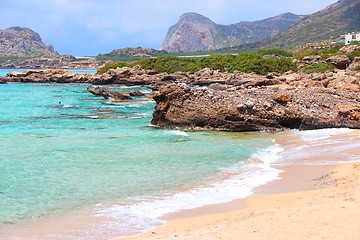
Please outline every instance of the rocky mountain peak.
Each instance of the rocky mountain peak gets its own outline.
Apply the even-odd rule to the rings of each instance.
[[[271,18],[253,22],[241,22],[229,25],[219,25],[215,23],[210,19],[197,13],[184,13],[180,18],[178,22],[170,28],[166,37],[162,44],[160,49],[172,52],[179,52],[204,51],[217,49],[235,46],[247,43],[253,43],[273,36],[287,29],[302,20],[305,16],[299,16],[291,13],[287,13]]]
[[[180,16],[180,18],[179,22],[188,22],[197,23],[210,24],[214,24],[214,22],[208,18],[200,14],[192,12],[188,12],[190,13],[185,13]]]
[[[11,27],[4,30],[0,30],[0,56],[56,56],[59,54],[55,51],[51,45],[47,46],[42,40],[39,34],[35,32],[28,28],[16,27]]]

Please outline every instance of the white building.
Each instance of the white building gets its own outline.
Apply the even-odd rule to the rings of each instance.
[[[346,35],[345,36],[344,40],[344,44],[347,45],[351,43],[353,41],[360,41],[360,32],[357,33],[353,32],[354,33],[349,33]]]

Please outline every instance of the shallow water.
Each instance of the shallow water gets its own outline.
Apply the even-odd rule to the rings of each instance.
[[[106,217],[110,220],[95,227],[83,234],[76,233],[76,239],[90,239],[89,234],[95,239],[107,238],[138,233],[161,223],[161,217],[168,213],[209,204],[223,202],[248,196],[255,187],[277,178],[279,171],[271,167],[281,149],[265,134],[225,133],[221,132],[186,132],[154,128],[150,124],[154,103],[146,98],[138,98],[131,102],[117,104],[109,103],[88,93],[85,85],[21,84],[10,83],[0,86],[0,207],[0,220],[3,228],[10,223],[15,224],[48,217],[83,211],[92,212],[94,217]],[[137,91],[150,92],[145,88],[119,88],[114,89],[120,91]]]

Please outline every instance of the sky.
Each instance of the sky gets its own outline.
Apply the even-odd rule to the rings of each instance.
[[[175,24],[183,13],[194,12],[204,15],[219,24],[230,24],[242,21],[249,21],[260,20],[288,12],[299,14],[310,14],[320,10],[329,5],[336,2],[336,0],[215,0],[0,0],[0,29],[5,29],[14,26],[27,27],[38,33],[46,44],[51,44],[61,54],[70,54],[76,56],[93,56],[110,52],[115,49],[127,47],[145,47],[158,49],[166,35],[169,27]]]

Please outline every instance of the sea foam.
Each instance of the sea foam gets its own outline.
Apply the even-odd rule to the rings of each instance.
[[[118,205],[103,209],[97,212],[96,216],[101,217],[109,217],[113,219],[100,227],[105,231],[112,231],[121,229],[120,235],[124,236],[144,232],[164,223],[163,216],[170,213],[178,212],[182,210],[198,208],[206,205],[217,204],[231,201],[237,199],[241,199],[249,196],[253,193],[253,189],[268,182],[279,178],[280,170],[273,168],[272,164],[278,160],[279,154],[283,150],[279,145],[275,144],[265,149],[259,149],[248,161],[242,162],[237,165],[222,171],[217,180],[189,190],[165,196],[151,197],[140,199],[136,199],[132,204]]]

